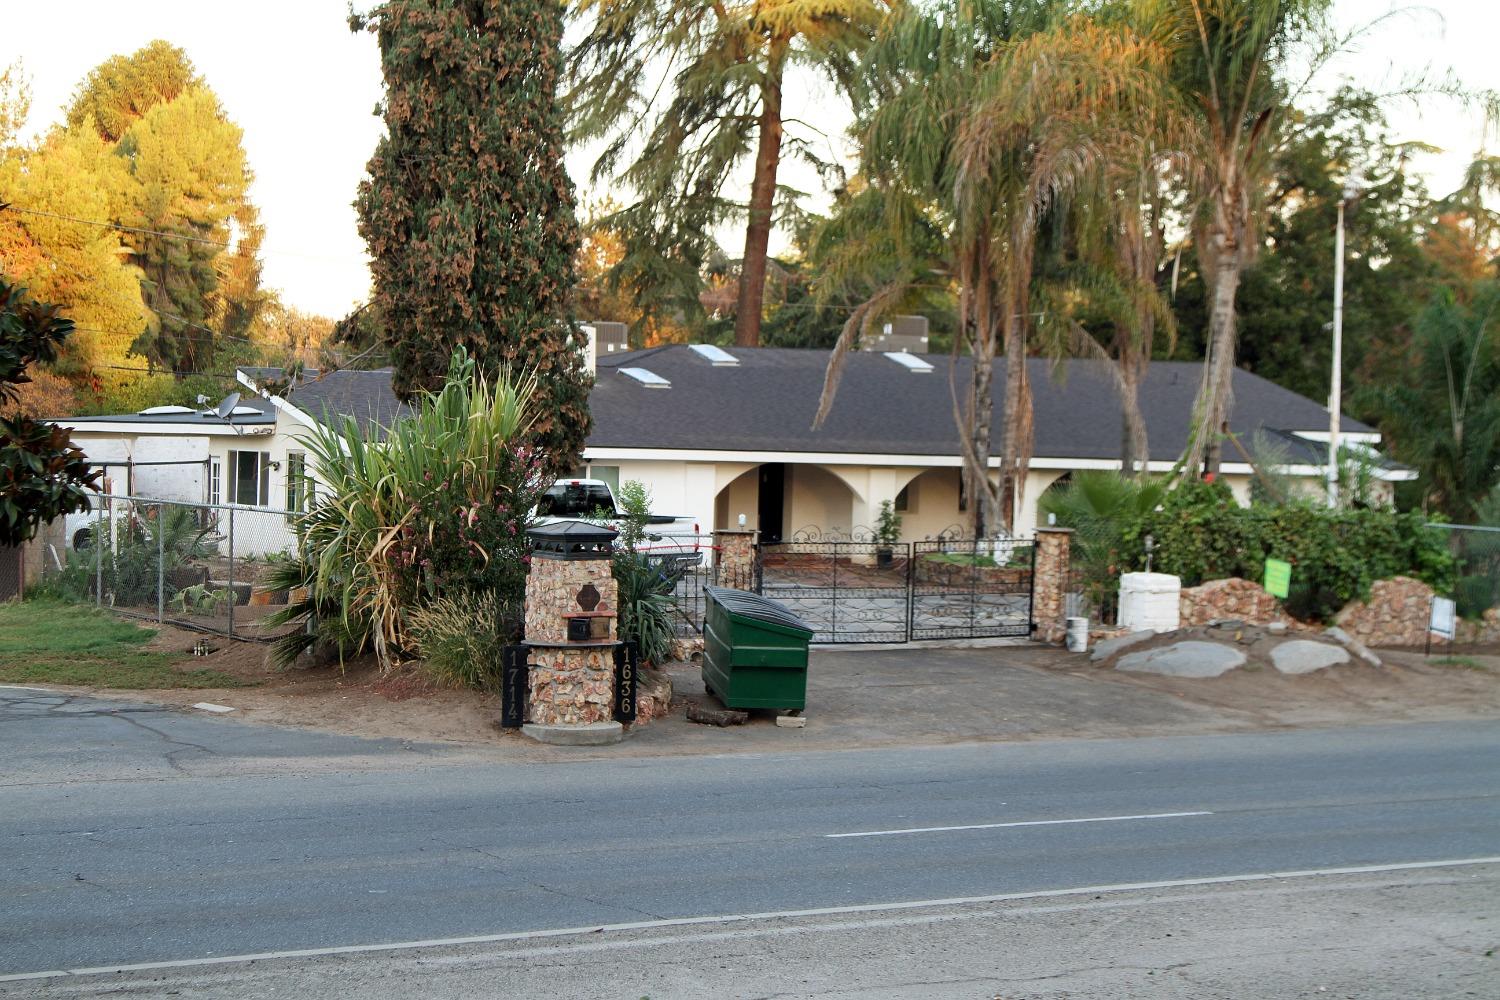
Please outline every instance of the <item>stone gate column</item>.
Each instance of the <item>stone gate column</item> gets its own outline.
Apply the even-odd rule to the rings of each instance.
[[[757,531],[741,529],[716,529],[713,533],[717,571],[718,586],[744,590],[755,590],[755,572]]]
[[[1066,598],[1070,568],[1069,564],[1072,529],[1048,526],[1037,529],[1034,563],[1032,616],[1037,627],[1034,636],[1037,640],[1050,643],[1060,643],[1066,635]]]
[[[593,745],[617,742],[623,737],[623,725],[615,719],[615,649],[620,646],[617,630],[618,586],[612,574],[613,543],[617,531],[584,522],[566,521],[529,530],[533,546],[525,596],[524,625],[530,665],[524,733],[543,742],[570,745]]]

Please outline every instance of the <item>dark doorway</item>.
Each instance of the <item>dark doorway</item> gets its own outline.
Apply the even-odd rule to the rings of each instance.
[[[783,542],[784,499],[785,487],[785,466],[782,462],[760,465],[758,495],[758,523],[761,543],[776,544]]]

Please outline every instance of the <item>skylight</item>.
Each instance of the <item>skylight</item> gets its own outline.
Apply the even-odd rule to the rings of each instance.
[[[639,367],[625,367],[618,369],[621,373],[650,388],[670,388],[670,382],[666,379],[647,369]]]
[[[161,406],[153,406],[139,411],[138,415],[168,415],[191,414],[195,412],[192,408],[179,405],[163,405]]]
[[[709,361],[715,366],[738,366],[739,362],[738,358],[715,345],[694,344],[690,347],[695,353]]]
[[[930,363],[917,356],[904,352],[883,352],[883,356],[915,373],[928,373],[934,370]]]

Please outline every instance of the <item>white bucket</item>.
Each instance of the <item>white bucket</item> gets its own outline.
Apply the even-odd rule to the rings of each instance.
[[[1071,652],[1086,652],[1088,647],[1089,619],[1082,617],[1068,617],[1066,621],[1066,649]]]

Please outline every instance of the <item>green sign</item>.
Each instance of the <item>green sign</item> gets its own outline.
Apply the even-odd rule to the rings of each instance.
[[[1292,571],[1291,563],[1276,559],[1267,559],[1265,564],[1264,581],[1263,585],[1265,590],[1272,595],[1278,598],[1284,599],[1288,597]]]

